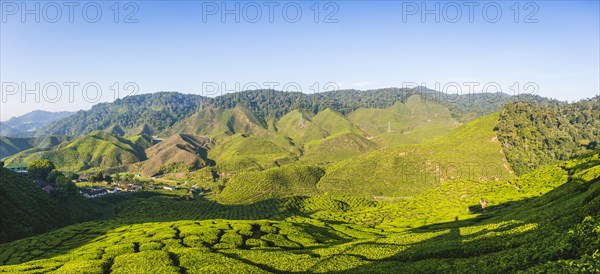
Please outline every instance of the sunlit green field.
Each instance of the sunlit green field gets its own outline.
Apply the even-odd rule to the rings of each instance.
[[[448,182],[437,188],[409,200],[389,202],[373,202],[358,198],[334,197],[324,195],[267,199],[248,204],[221,204],[205,198],[194,200],[162,194],[124,198],[116,205],[114,218],[72,225],[49,233],[1,245],[0,272],[61,273],[229,273],[308,272],[390,273],[425,272],[513,272],[519,270],[529,272],[595,272],[600,268],[599,246],[600,220],[600,160],[596,154],[584,158],[541,169],[533,173],[510,181],[474,184],[461,181]],[[481,195],[491,203],[483,210],[476,205]]]

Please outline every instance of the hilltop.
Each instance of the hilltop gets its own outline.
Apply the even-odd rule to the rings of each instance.
[[[2,159],[26,150],[34,148],[44,150],[42,149],[47,149],[65,142],[72,140],[74,138],[67,136],[59,136],[39,137],[19,138],[0,136],[0,159]]]
[[[423,97],[431,92],[390,89],[370,92],[347,91],[304,97],[300,94],[265,91],[238,93],[202,101],[190,108],[162,107],[153,94],[119,103],[124,111],[135,103],[146,105],[141,117],[132,117],[132,123],[103,118],[106,126],[70,140],[51,142],[47,146],[29,148],[25,140],[3,139],[13,151],[24,150],[10,157],[8,161],[25,162],[34,159],[51,159],[61,171],[114,173],[125,170],[159,178],[145,179],[154,186],[141,192],[102,197],[94,207],[79,206],[88,213],[106,207],[111,209],[106,219],[75,224],[40,235],[1,245],[0,271],[121,273],[125,272],[198,273],[213,272],[335,272],[362,273],[467,272],[476,269],[489,269],[493,272],[554,272],[595,271],[598,248],[600,157],[595,145],[598,141],[598,102],[587,100],[568,105],[543,99],[509,103],[511,96],[499,96],[505,102],[478,107],[467,102],[455,103]],[[85,219],[69,217],[74,211],[71,204],[55,215],[56,206],[40,209],[36,202],[24,198],[25,203],[6,204],[19,214],[39,213],[49,228],[29,219],[18,220],[18,215],[7,215],[9,241]],[[30,192],[34,200],[52,204],[40,189],[27,189],[4,182],[29,183],[24,177],[1,177],[9,197]],[[115,110],[116,105],[106,104],[104,114],[94,111],[81,113],[97,118]],[[179,115],[177,119],[154,122],[146,118],[168,115]],[[171,93],[158,95],[174,102],[186,96]],[[267,96],[281,105],[264,104]],[[303,98],[323,98],[307,104]],[[376,99],[373,94],[385,96],[385,100]],[[504,104],[499,111],[484,114]],[[21,229],[28,226],[38,230]]]
[[[122,99],[118,99],[111,103],[101,103],[93,106],[90,110],[84,111],[80,111],[66,118],[55,122],[46,126],[38,131],[37,134],[42,135],[65,135],[78,136],[88,134],[95,130],[107,130],[116,128],[128,135],[138,135],[140,134],[155,135],[171,126],[176,122],[190,115],[198,109],[202,103],[203,97],[195,95],[184,95],[179,93],[169,92],[160,92],[158,93],[129,96]]]
[[[166,139],[155,145],[147,148],[145,151],[145,160],[137,164],[132,169],[138,171],[147,176],[152,176],[163,173],[180,172],[187,172],[202,168],[208,165],[214,165],[214,161],[208,158],[207,151],[212,145],[210,139],[187,134],[178,134]]]
[[[142,136],[127,138],[118,137],[102,131],[94,131],[89,134],[47,149],[41,150],[36,148],[24,151],[8,158],[7,163],[26,163],[36,159],[46,159],[52,161],[60,169],[65,171],[76,172],[90,171],[92,169],[106,170],[113,169],[117,169],[123,166],[141,161],[147,159],[143,150],[152,144],[150,137]]]
[[[416,145],[403,145],[381,149],[341,161],[328,167],[326,175],[319,181],[318,188],[322,191],[332,194],[343,195],[347,193],[369,197],[392,198],[410,197],[417,193],[438,185],[443,181],[462,179],[472,179],[492,182],[510,178],[512,171],[506,159],[496,135],[494,128],[498,120],[498,114],[491,114],[460,126],[448,134],[440,136],[432,141]]]
[[[120,129],[111,133],[123,132],[127,135],[163,135],[168,132],[167,137],[176,133],[194,133],[169,129],[193,115],[202,112],[206,109],[212,109],[216,112],[243,107],[264,122],[280,118],[294,110],[314,115],[328,108],[345,115],[362,108],[388,108],[399,102],[403,103],[412,96],[418,95],[425,101],[443,105],[449,110],[453,118],[462,122],[500,110],[507,103],[513,101],[526,101],[544,104],[556,101],[538,96],[511,96],[504,94],[492,94],[491,100],[489,94],[476,94],[450,95],[423,88],[408,89],[404,88],[386,88],[366,91],[350,90],[340,90],[311,94],[270,90],[255,90],[230,93],[211,98],[190,94],[184,94],[173,92],[162,92],[130,96],[108,103],[97,104],[89,110],[78,112],[64,119],[54,122],[35,132],[38,135],[84,135],[96,130],[110,131],[115,128]],[[198,127],[198,124],[187,124],[192,127]]]

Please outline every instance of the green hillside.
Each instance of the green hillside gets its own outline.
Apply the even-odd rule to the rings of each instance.
[[[359,109],[349,114],[348,118],[369,135],[375,137],[388,134],[400,133],[405,136],[409,135],[415,140],[424,141],[447,133],[456,127],[460,124],[452,118],[451,113],[445,106],[437,103],[425,100],[420,95],[414,95],[407,99],[405,103],[397,102],[392,106],[387,108],[381,109],[373,108]],[[384,136],[381,140],[387,140]],[[384,143],[389,145],[386,141]]]
[[[507,179],[512,176],[510,167],[506,161],[501,146],[496,137],[495,126],[498,120],[498,114],[492,114],[462,125],[447,135],[425,144],[417,145],[406,145],[378,150],[339,162],[329,167],[326,174],[317,185],[322,192],[338,195],[344,195],[350,193],[367,197],[397,198],[410,197],[428,189],[439,185],[441,181],[459,179],[471,179],[489,181]]]
[[[377,144],[358,134],[351,132],[347,132],[330,136],[324,139],[311,141],[304,146],[304,155],[300,158],[302,162],[313,163],[328,163],[335,162],[354,157],[378,148]]]
[[[518,201],[542,195],[568,182],[568,172],[563,166],[555,165],[540,169],[520,177],[508,180],[486,182],[470,179],[462,179],[442,182],[439,186],[431,188],[412,198],[398,201],[383,201],[393,202],[378,208],[366,210],[362,212],[354,214],[353,218],[360,220],[366,220],[383,227],[416,227],[428,224],[453,221],[458,218],[462,220],[475,218],[479,216],[472,213],[482,213],[478,203],[483,198],[490,207],[501,205],[508,202]]]
[[[125,133],[126,136],[136,136],[140,135],[151,136],[157,131],[149,125],[145,123],[140,124],[142,125],[137,126]]]
[[[22,138],[14,138],[10,137],[0,136],[0,159],[2,159],[26,150],[34,148],[42,149],[46,149],[55,146],[72,139],[71,137],[63,136],[36,137]]]
[[[124,136],[126,133],[124,129],[117,123],[118,124],[114,124],[107,128],[108,129],[104,130],[112,135],[119,136]],[[136,135],[141,135],[143,134],[148,135],[152,133],[148,130],[135,130],[133,131],[138,131]]]
[[[87,272],[92,273],[152,272],[173,273],[239,272],[244,273],[302,272],[385,273],[459,273],[471,272],[475,269],[493,273],[523,271],[537,273],[558,273],[595,272],[599,270],[598,262],[600,215],[600,158],[597,152],[504,183],[490,184],[483,182],[475,184],[464,181],[449,182],[436,190],[414,199],[412,208],[395,207],[396,211],[434,212],[442,210],[449,214],[430,215],[425,223],[412,223],[411,227],[405,227],[402,221],[413,217],[393,213],[393,208],[350,200],[336,200],[322,196],[264,201],[245,205],[223,205],[205,200],[186,200],[170,197],[134,198],[121,204],[116,217],[110,220],[89,222],[70,226],[45,234],[1,245],[1,271],[33,273],[55,271],[59,273]],[[471,212],[445,222],[453,210],[464,212],[466,207],[473,208]],[[482,195],[491,202],[483,211],[474,201]],[[517,183],[520,189],[510,185]]]
[[[278,165],[277,161],[288,161],[288,159],[295,159],[296,154],[284,147],[277,144],[272,140],[261,138],[252,135],[238,134],[234,134],[217,142],[214,148],[209,151],[209,157],[215,160],[219,167],[226,171],[239,171],[247,169],[263,169],[272,167]]]
[[[278,131],[282,134],[291,138],[293,142],[299,145],[306,143],[313,140],[319,140],[328,136],[328,132],[311,121],[311,119],[305,114],[297,110],[293,110],[282,117],[277,122],[276,127]]]
[[[327,108],[327,109],[321,111],[312,118],[312,122],[319,127],[325,131],[329,136],[349,132],[358,134],[362,133],[358,127],[341,114],[331,109]]]
[[[266,124],[263,120],[247,109],[240,106],[230,109],[219,109],[209,106],[201,109],[188,118],[181,121],[168,130],[163,135],[169,136],[173,134],[182,133],[186,133],[207,136],[214,138],[221,137],[238,133],[243,134],[253,133],[257,134],[267,129]]]
[[[36,159],[46,159],[52,161],[60,169],[72,172],[77,172],[99,170],[107,170],[117,168],[121,166],[138,162],[146,159],[144,151],[146,145],[150,145],[151,141],[149,137],[134,137],[130,139],[114,136],[106,132],[100,131],[94,131],[89,134],[46,151],[39,151],[35,149],[24,151],[7,159],[7,162],[26,163]]]
[[[37,134],[46,135],[66,135],[79,136],[88,134],[95,130],[110,130],[114,133],[123,132],[130,136],[142,134],[155,135],[170,127],[179,121],[188,117],[198,109],[202,103],[202,96],[188,95],[172,92],[159,92],[157,93],[136,95],[123,98],[110,103],[101,103],[93,106],[91,110],[78,112],[68,117],[50,124],[39,130]]]
[[[217,197],[218,201],[224,203],[249,203],[272,198],[278,198],[295,195],[300,195],[310,196],[318,194],[316,184],[320,178],[324,175],[324,171],[316,167],[291,165],[279,168],[274,168],[258,172],[247,172],[241,173],[232,178],[226,185],[222,192]]]
[[[260,169],[267,168],[277,165],[276,161],[295,158],[300,152],[287,137],[278,133],[268,126],[267,122],[244,107],[239,106],[232,109],[217,109],[208,107],[175,125],[166,133],[181,132],[193,134],[210,138],[213,145],[208,152],[208,157],[214,160],[217,165],[225,171],[237,171],[249,168]]]
[[[518,174],[527,173],[541,166],[568,159],[577,155],[596,148],[600,142],[600,101],[598,97],[566,105],[553,104],[549,105],[538,105],[520,102],[508,105],[503,109],[498,127],[499,137],[509,160]]]
[[[89,218],[98,213],[83,198],[68,202],[60,201],[54,199],[37,185],[24,176],[0,167],[0,209],[0,243],[4,243],[17,239],[53,230],[66,225],[82,221]]]
[[[148,147],[145,151],[146,160],[135,164],[129,168],[147,176],[153,176],[158,174],[178,172],[186,172],[195,170],[215,163],[208,156],[208,149],[213,146],[210,139],[188,134],[178,134],[166,139],[155,145]]]

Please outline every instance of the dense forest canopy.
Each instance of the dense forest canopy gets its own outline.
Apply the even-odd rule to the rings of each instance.
[[[43,135],[84,135],[95,130],[105,130],[117,125],[126,132],[137,133],[144,131],[151,131],[143,133],[157,133],[171,126],[176,122],[190,115],[200,107],[203,97],[196,95],[187,95],[171,92],[158,92],[160,93],[146,94],[126,97],[122,99],[118,99],[111,103],[101,103],[96,105],[87,111],[80,111],[71,116],[49,125],[42,129],[38,134]]]
[[[364,91],[354,90],[340,90],[310,94],[269,90],[257,90],[229,93],[213,98],[203,97],[198,95],[163,92],[131,96],[119,99],[112,103],[101,103],[86,111],[81,111],[71,116],[51,124],[38,131],[36,135],[84,135],[94,130],[107,130],[113,132],[122,132],[127,135],[144,134],[158,134],[182,120],[210,105],[217,108],[228,109],[243,106],[265,121],[271,118],[279,118],[293,110],[298,110],[314,114],[328,108],[343,114],[347,114],[360,108],[386,108],[397,102],[404,102],[413,95],[420,94],[423,101],[432,101],[445,105],[451,110],[453,117],[463,122],[497,111],[510,101],[523,101],[539,103],[558,103],[557,101],[534,95],[525,95],[511,96],[503,93],[493,94],[447,94],[420,87],[415,89],[401,88],[388,88]]]
[[[600,141],[600,101],[597,97],[571,104],[534,104],[523,102],[518,102],[507,105],[502,111],[498,127],[498,138],[502,143],[504,151],[514,170],[519,174],[530,172],[541,165],[550,164],[560,160],[569,159],[588,150],[595,149]]]

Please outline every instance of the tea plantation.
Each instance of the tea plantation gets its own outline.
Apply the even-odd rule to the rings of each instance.
[[[220,203],[209,198],[188,199],[165,195],[133,195],[115,200],[114,216],[108,219],[75,224],[44,234],[0,245],[0,272],[27,273],[255,273],[306,272],[387,273],[470,273],[475,272],[494,273],[519,271],[537,273],[600,272],[600,161],[598,152],[542,168],[520,177],[502,181],[477,181],[471,180],[449,181],[409,199],[373,202],[365,199],[326,195],[274,197],[246,203]],[[486,201],[488,206],[481,207],[479,201]]]

